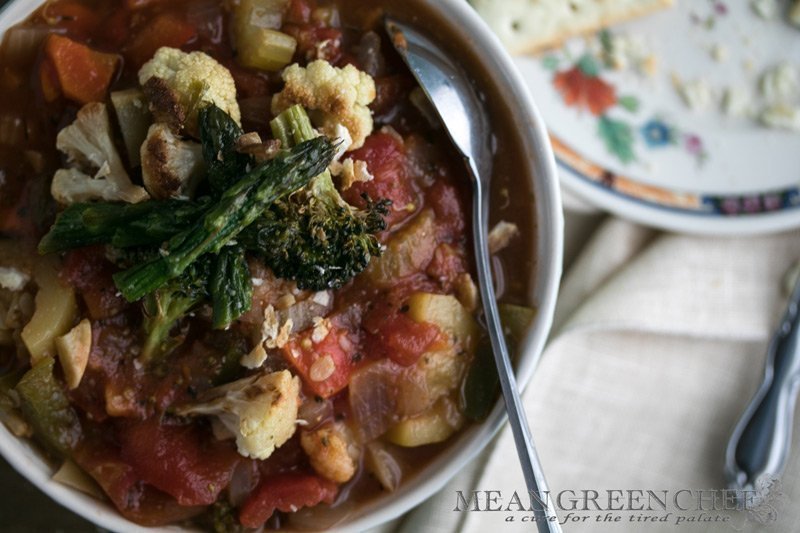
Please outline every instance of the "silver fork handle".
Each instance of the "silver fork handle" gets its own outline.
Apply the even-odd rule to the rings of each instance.
[[[535,448],[513,371],[500,319],[489,260],[487,227],[488,219],[488,205],[481,191],[482,187],[476,187],[474,193],[473,224],[476,261],[479,277],[487,281],[481,284],[481,295],[493,352],[509,420],[524,476],[529,493],[537,527],[539,533],[562,533],[549,491],[542,467]],[[468,163],[467,166],[477,180],[477,170]]]
[[[726,476],[730,488],[740,491],[740,503],[748,503],[748,498],[752,498],[757,487],[756,483],[762,475],[777,477],[782,474],[789,456],[794,418],[794,413],[800,382],[800,281],[797,282],[778,330],[770,343],[763,380],[755,396],[745,411],[734,430],[726,451]]]

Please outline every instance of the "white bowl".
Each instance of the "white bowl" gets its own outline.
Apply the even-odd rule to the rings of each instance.
[[[458,30],[464,41],[458,47],[477,57],[484,69],[490,71],[502,97],[511,108],[519,110],[514,115],[514,127],[529,158],[526,175],[531,180],[535,197],[536,258],[530,301],[539,311],[522,345],[517,370],[517,380],[521,388],[529,382],[539,358],[551,326],[561,271],[563,236],[563,219],[554,157],[544,123],[521,77],[500,42],[464,0],[423,0],[435,16]],[[487,445],[506,419],[503,401],[499,401],[486,421],[467,429],[422,472],[414,476],[393,493],[376,499],[362,507],[355,516],[338,526],[336,530],[363,531],[387,522],[405,513],[437,492]],[[0,452],[17,471],[58,503],[102,527],[119,532],[151,532],[155,530],[139,526],[125,519],[107,502],[98,500],[52,480],[53,469],[29,442],[16,438],[0,423]],[[42,3],[29,0],[13,0],[0,14],[0,33],[24,19]],[[186,531],[179,527],[166,527],[159,531]]]

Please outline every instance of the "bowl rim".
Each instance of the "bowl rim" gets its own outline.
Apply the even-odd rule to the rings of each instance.
[[[556,164],[544,121],[511,58],[499,40],[468,3],[462,0],[422,0],[433,10],[441,14],[455,26],[463,28],[462,33],[471,46],[480,52],[480,62],[499,80],[496,84],[519,108],[513,119],[526,153],[530,158],[530,177],[534,191],[536,254],[535,270],[531,273],[535,282],[529,298],[537,304],[537,315],[522,344],[516,380],[521,390],[528,384],[538,363],[551,328],[562,269],[563,237],[563,216]],[[346,518],[343,524],[332,528],[337,531],[363,531],[386,523],[409,511],[441,490],[465,465],[473,460],[489,443],[507,420],[502,401],[498,401],[487,419],[461,433],[458,440],[426,467],[425,476],[416,475],[399,489],[387,503],[383,497],[369,503],[352,518]],[[14,469],[57,503],[96,524],[114,531],[146,533],[156,529],[140,526],[127,520],[110,505],[51,479],[53,469],[29,442],[12,435],[4,425],[0,423],[0,452]],[[0,11],[0,35],[32,13],[43,1],[11,0]],[[186,528],[170,526],[157,529],[163,531],[186,532]]]

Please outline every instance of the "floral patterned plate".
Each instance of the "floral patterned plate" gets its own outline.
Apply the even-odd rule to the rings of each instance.
[[[758,17],[747,0],[697,0],[677,3],[674,8],[641,20],[621,25],[587,38],[571,40],[561,48],[535,57],[517,57],[517,62],[549,127],[564,186],[583,199],[619,215],[649,225],[682,232],[714,234],[766,233],[800,226],[800,132],[765,128],[757,118],[766,105],[759,86],[766,71],[784,62],[800,70],[800,30],[789,25],[778,12],[773,18]],[[732,113],[723,110],[727,92],[739,94]],[[692,109],[681,96],[681,89],[697,103]],[[800,107],[800,94],[796,94],[794,105]]]

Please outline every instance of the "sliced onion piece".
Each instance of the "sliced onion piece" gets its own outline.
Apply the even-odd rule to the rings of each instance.
[[[367,445],[365,457],[365,466],[376,478],[385,489],[391,492],[397,489],[402,479],[402,468],[397,460],[386,445],[379,441],[373,441]]]
[[[45,26],[17,26],[9,29],[5,34],[6,42],[4,52],[4,60],[17,65],[28,63],[36,53],[44,39],[48,34],[53,32],[51,27]]]

